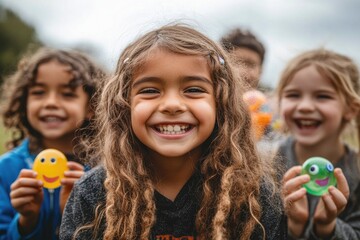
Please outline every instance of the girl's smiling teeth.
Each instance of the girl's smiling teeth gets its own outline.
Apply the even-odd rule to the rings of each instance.
[[[296,120],[295,121],[295,122],[299,128],[314,128],[320,125],[321,122],[316,120],[302,120],[298,119]]]
[[[188,131],[192,128],[192,126],[188,124],[161,124],[163,125],[158,125],[154,126],[154,129],[162,134],[168,134],[172,135],[177,134],[182,134]]]
[[[45,122],[50,122],[48,123],[53,122],[61,122],[62,120],[62,118],[53,116],[48,116],[46,117],[41,117],[41,120]]]

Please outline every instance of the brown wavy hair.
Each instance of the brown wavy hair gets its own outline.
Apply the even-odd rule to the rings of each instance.
[[[61,50],[43,47],[32,54],[25,54],[19,62],[16,72],[7,78],[2,87],[2,100],[4,103],[1,110],[2,118],[4,126],[11,130],[11,139],[7,144],[7,148],[11,149],[19,145],[24,138],[29,137],[30,141],[30,148],[33,153],[41,149],[41,135],[30,124],[27,117],[27,105],[28,89],[35,83],[38,69],[40,65],[54,60],[70,67],[70,71],[73,77],[69,85],[74,88],[81,85],[89,97],[90,101],[89,104],[90,110],[94,111],[96,102],[93,97],[106,73],[86,55],[80,52],[73,50]],[[91,135],[91,131],[86,129],[86,126],[89,125],[90,120],[85,120],[79,131],[79,135]]]
[[[130,94],[134,72],[139,70],[145,61],[151,60],[148,56],[155,49],[162,49],[175,53],[187,55],[202,56],[207,59],[210,68],[216,102],[216,122],[211,136],[203,144],[205,150],[199,162],[199,169],[203,180],[201,204],[196,217],[196,230],[200,239],[236,239],[249,239],[257,225],[264,230],[259,221],[262,211],[259,200],[260,186],[264,182],[265,168],[256,151],[251,130],[251,119],[246,106],[242,99],[243,89],[241,85],[241,81],[233,71],[233,66],[223,49],[216,43],[196,30],[183,24],[171,24],[147,33],[126,47],[119,58],[115,74],[106,83],[102,91],[97,110],[97,117],[95,127],[98,131],[98,135],[89,147],[89,156],[99,160],[105,167],[107,176],[104,184],[107,192],[105,205],[98,205],[94,222],[77,229],[73,239],[83,230],[95,228],[92,236],[96,238],[100,223],[106,219],[106,227],[103,239],[149,239],[151,228],[156,223],[154,195],[154,188],[151,169],[144,159],[146,151],[142,143],[136,138],[131,127]],[[239,215],[246,216],[240,221]]]

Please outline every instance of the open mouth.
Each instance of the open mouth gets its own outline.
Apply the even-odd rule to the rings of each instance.
[[[315,180],[316,184],[317,184],[322,187],[327,185],[329,181],[329,177],[328,177],[324,179],[319,179]]]
[[[55,177],[50,178],[52,177],[46,177],[44,174],[43,176],[44,180],[49,183],[52,183],[58,180],[59,178],[59,176]]]
[[[321,121],[313,120],[295,120],[296,125],[301,129],[313,129],[317,127],[321,124]]]
[[[48,117],[43,117],[39,118],[41,119],[41,121],[48,123],[58,123],[63,121],[63,118],[58,117],[54,116],[46,116]]]
[[[169,124],[165,125],[158,125],[153,128],[158,132],[162,134],[169,135],[183,134],[191,130],[194,126],[193,126],[189,124],[178,124],[170,125],[172,124]]]

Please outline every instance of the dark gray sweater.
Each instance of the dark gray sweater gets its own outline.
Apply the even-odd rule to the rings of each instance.
[[[357,161],[358,158],[355,152],[346,147],[346,153],[334,167],[337,168],[341,168],[347,180],[350,190],[350,196],[348,200],[348,203],[344,211],[340,214],[336,220],[336,227],[334,232],[330,239],[353,240],[360,240],[360,175]],[[277,159],[285,166],[286,170],[299,164],[296,158],[294,148],[294,138],[289,138],[281,144],[279,149],[278,156],[281,156]],[[289,237],[289,239],[307,239],[316,240],[321,238],[317,238],[313,231],[312,217],[314,214],[319,198],[308,194],[307,196],[308,200],[310,220],[308,221],[306,229],[301,238],[297,238]]]
[[[196,214],[199,208],[200,198],[201,178],[200,174],[194,174],[185,185],[176,197],[175,201],[171,201],[159,193],[155,191],[155,199],[157,211],[156,214],[156,222],[151,231],[151,239],[175,239],[191,240],[196,239],[195,222]],[[97,205],[105,202],[106,194],[103,184],[106,176],[105,169],[98,167],[89,172],[75,185],[64,212],[60,233],[60,240],[71,240],[76,228],[90,222],[94,219],[94,212]],[[260,220],[266,231],[266,239],[273,240],[278,240],[287,239],[287,230],[286,221],[283,214],[279,211],[274,209],[273,204],[269,201],[276,201],[279,205],[280,198],[270,197],[269,192],[263,187],[261,199],[262,208],[264,212]],[[262,239],[262,230],[258,226],[251,238],[255,240]],[[76,239],[83,239],[90,240],[92,235],[91,231],[81,233]],[[104,221],[99,236],[101,236],[106,224]]]

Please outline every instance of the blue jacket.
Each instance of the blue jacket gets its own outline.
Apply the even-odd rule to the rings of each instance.
[[[24,140],[21,145],[6,153],[0,157],[0,240],[27,239],[58,239],[59,228],[61,221],[61,216],[59,202],[60,187],[52,191],[44,188],[44,197],[41,208],[39,219],[35,229],[31,234],[24,236],[19,235],[18,222],[19,215],[12,206],[10,200],[10,186],[17,178],[22,169],[31,169],[34,159],[37,156],[31,154],[29,150],[29,140]]]

